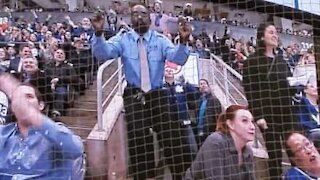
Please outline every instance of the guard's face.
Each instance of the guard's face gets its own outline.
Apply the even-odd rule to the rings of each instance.
[[[131,17],[132,25],[135,31],[140,34],[143,34],[147,32],[151,23],[150,15],[149,12],[144,6],[140,5],[137,5],[132,8]]]
[[[160,3],[156,3],[155,2],[154,7],[155,12],[160,13],[162,9],[161,4]]]

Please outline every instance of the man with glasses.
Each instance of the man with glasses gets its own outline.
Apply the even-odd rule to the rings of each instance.
[[[125,78],[128,84],[123,94],[125,113],[125,118],[127,122],[128,140],[128,147],[130,158],[129,170],[134,179],[142,180],[155,175],[154,145],[152,132],[153,130],[159,133],[159,141],[163,141],[163,137],[165,132],[161,130],[168,121],[167,115],[168,109],[168,92],[164,89],[162,89],[164,72],[165,60],[169,60],[177,64],[182,65],[185,63],[189,55],[189,50],[185,45],[191,32],[190,24],[184,23],[179,24],[179,31],[181,39],[181,44],[176,47],[163,35],[155,31],[149,29],[151,21],[150,17],[150,13],[144,5],[134,5],[131,10],[131,21],[133,29],[125,30],[121,31],[115,36],[106,41],[102,35],[105,19],[102,13],[98,12],[91,20],[95,33],[92,39],[92,45],[93,55],[100,60],[108,60],[114,58],[121,57],[124,67]]]
[[[293,180],[291,179],[300,180],[316,180],[320,178],[320,155],[313,143],[313,142],[308,139],[303,135],[302,134],[293,132],[293,133],[289,134],[285,142],[286,149],[290,162],[291,162],[292,168],[287,171],[285,178],[287,180]]]

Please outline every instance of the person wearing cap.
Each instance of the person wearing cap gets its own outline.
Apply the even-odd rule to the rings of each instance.
[[[129,169],[133,178],[138,180],[142,180],[155,175],[155,164],[153,144],[153,131],[159,132],[159,137],[165,132],[160,129],[168,120],[167,116],[168,110],[168,94],[166,90],[162,89],[165,63],[166,58],[177,64],[182,65],[186,62],[189,55],[189,51],[185,44],[191,32],[190,25],[186,23],[180,25],[179,30],[181,37],[181,45],[175,46],[163,35],[155,31],[150,29],[151,20],[149,10],[143,5],[134,5],[131,10],[131,15],[132,29],[126,30],[122,30],[115,36],[106,41],[102,35],[105,19],[103,14],[99,12],[90,19],[95,30],[95,34],[92,39],[92,51],[94,56],[99,60],[108,60],[114,58],[120,57],[124,65],[124,70],[125,78],[128,84],[124,91],[123,97],[124,101],[125,117],[127,122],[128,138],[128,147],[130,159]],[[160,143],[164,140],[160,138]]]
[[[150,13],[151,22],[150,29],[158,31],[159,33],[163,33],[166,35],[168,32],[169,34],[168,23],[171,22],[176,23],[178,19],[175,17],[171,17],[164,13],[163,12],[162,6],[163,2],[160,0],[156,0],[154,3],[154,13]]]
[[[169,97],[170,107],[170,123],[168,124],[166,136],[170,136],[166,139],[168,139],[164,145],[164,154],[172,175],[172,178],[176,180],[182,179],[184,173],[190,166],[198,151],[198,147],[192,127],[192,122],[190,117],[188,111],[196,108],[196,100],[200,97],[200,93],[198,89],[194,86],[186,82],[181,82],[175,79],[175,75],[174,73],[177,69],[176,65],[172,65],[172,63],[166,63],[165,74],[165,81],[164,88],[167,89],[170,95]]]

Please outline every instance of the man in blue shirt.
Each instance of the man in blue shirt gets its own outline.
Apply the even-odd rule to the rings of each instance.
[[[82,179],[75,174],[81,174],[82,160],[81,162],[83,151],[83,145],[80,138],[74,135],[70,130],[63,126],[57,124],[40,112],[44,106],[39,92],[32,86],[24,84],[19,84],[18,80],[8,74],[0,74],[0,90],[7,94],[11,101],[12,111],[17,121],[4,126],[0,126],[0,150],[1,154],[0,163],[0,179],[74,179]],[[73,167],[79,167],[77,170]]]
[[[169,60],[181,65],[185,63],[189,54],[189,50],[183,43],[186,43],[191,31],[190,25],[186,23],[180,23],[179,31],[181,38],[182,44],[176,47],[163,35],[149,29],[151,21],[148,9],[142,5],[134,5],[131,11],[131,20],[133,29],[126,31],[121,31],[115,36],[106,41],[102,35],[104,24],[104,16],[100,13],[96,14],[91,20],[93,26],[95,30],[95,34],[92,39],[92,48],[94,56],[100,60],[106,60],[114,58],[121,57],[124,67],[125,76],[128,83],[123,95],[125,108],[128,134],[128,144],[130,159],[130,163],[129,168],[132,176],[136,179],[142,180],[155,175],[155,165],[153,147],[153,138],[150,129],[159,132],[159,137],[163,137],[161,127],[167,120],[168,104],[168,92],[161,88],[163,84],[164,66],[165,60]],[[163,139],[160,138],[160,144]]]

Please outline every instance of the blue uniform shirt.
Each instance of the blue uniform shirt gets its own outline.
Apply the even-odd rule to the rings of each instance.
[[[92,47],[93,55],[99,60],[107,60],[119,57],[121,57],[122,61],[124,65],[124,71],[126,79],[129,84],[139,88],[141,87],[140,67],[139,50],[138,45],[139,35],[133,30],[127,31],[121,30],[118,34],[111,38],[107,41],[105,41],[104,37],[99,37],[93,36],[92,41]],[[180,65],[183,65],[186,61],[189,55],[189,49],[184,45],[180,45],[175,47],[170,40],[163,35],[155,31],[149,30],[143,37],[148,59],[151,85],[151,88],[154,89],[161,87],[163,83],[164,70],[165,60],[168,60]]]
[[[57,124],[48,118],[46,117],[43,121],[43,125],[38,128],[33,128],[29,130],[28,135],[25,139],[22,139],[16,123],[12,123],[5,126],[0,127],[0,150],[1,154],[0,159],[0,179],[70,179],[73,173],[74,161],[83,155],[83,145],[80,138],[74,135],[70,130],[63,126]]]

